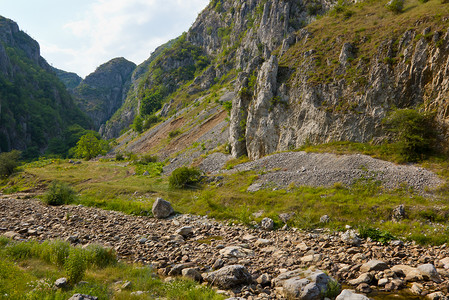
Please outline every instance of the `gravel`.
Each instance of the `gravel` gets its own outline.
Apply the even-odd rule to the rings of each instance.
[[[331,186],[337,183],[341,183],[347,186],[352,184],[356,181],[362,179],[368,179],[379,180],[385,188],[391,189],[403,186],[410,187],[417,191],[422,192],[429,188],[434,188],[444,183],[437,175],[423,168],[412,165],[399,165],[373,158],[369,156],[357,154],[351,155],[339,155],[324,153],[286,152],[272,155],[253,161],[235,166],[231,173],[235,172],[251,170],[262,171],[264,172],[255,184],[261,184],[266,187],[277,186],[285,187],[293,183],[297,185],[318,186]]]

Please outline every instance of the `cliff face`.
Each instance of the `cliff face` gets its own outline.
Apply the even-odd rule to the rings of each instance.
[[[17,24],[6,18],[0,17],[0,134],[0,151],[8,151],[12,149],[24,150],[26,157],[32,157],[44,152],[52,141],[56,144],[64,144],[65,134],[69,127],[76,125],[80,128],[89,126],[88,119],[76,106],[64,86],[59,80],[48,64],[40,55],[39,44],[26,34],[20,30]]]
[[[74,89],[81,83],[83,79],[75,73],[71,72],[67,72],[53,67],[52,69],[58,77],[64,84],[69,91],[73,92]]]
[[[168,47],[150,67],[136,94],[136,106],[149,99],[156,99],[159,103],[152,109],[159,109],[164,103],[163,115],[178,114],[179,108],[188,106],[204,99],[204,95],[214,96],[218,90],[233,93],[229,122],[229,141],[234,157],[246,154],[251,158],[257,158],[273,152],[297,148],[307,143],[321,143],[343,140],[362,142],[379,142],[388,136],[381,122],[392,108],[413,108],[436,111],[438,125],[446,125],[447,121],[449,22],[448,5],[437,1],[421,2],[413,0],[404,12],[397,14],[388,10],[382,1],[359,1],[354,4],[331,1],[232,0],[228,1],[213,0],[202,12],[185,36],[185,43],[195,47],[209,62],[205,67],[195,71],[192,82],[180,80],[179,74],[171,78],[169,91],[158,98],[153,96],[162,82],[157,82],[157,67],[166,72],[194,65],[193,59],[179,60],[174,59],[180,49]],[[184,102],[193,98],[193,102]]]
[[[122,105],[125,99],[131,84],[131,75],[137,65],[123,58],[116,58],[98,67],[96,71],[87,76],[74,90],[73,93],[76,102],[80,109],[84,112],[91,118],[96,130],[98,130],[102,124],[105,124],[110,118]]]

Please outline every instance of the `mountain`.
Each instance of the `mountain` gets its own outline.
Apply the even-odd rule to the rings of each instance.
[[[131,76],[137,65],[123,58],[115,58],[100,66],[77,85],[73,90],[73,95],[76,103],[80,108],[84,112],[91,118],[94,125],[95,130],[99,129],[101,125],[105,124],[111,117],[122,105],[126,97],[131,84]]]
[[[156,114],[163,117],[161,125],[150,130],[152,136],[177,130],[181,135],[168,141],[127,136],[127,148],[139,151],[155,151],[186,138],[193,125],[191,112],[199,105],[218,116],[220,112],[214,104],[219,103],[229,110],[228,142],[234,156],[247,155],[251,158],[258,158],[273,152],[294,149],[309,143],[324,143],[333,141],[378,142],[390,138],[383,121],[393,109],[407,108],[436,113],[435,127],[439,127],[443,142],[446,132],[449,85],[449,21],[448,4],[438,0],[433,0],[423,3],[417,0],[408,0],[403,11],[393,11],[386,6],[387,1],[361,1],[355,4],[343,1],[212,0],[185,35],[176,43],[164,50],[150,66],[137,91],[134,105],[143,120],[154,120],[152,114],[162,107]],[[205,124],[197,119],[197,128]]]
[[[60,80],[61,80],[69,91],[73,91],[82,81],[83,79],[75,73],[71,72],[68,72],[52,67],[52,69]]]
[[[11,20],[0,17],[0,129],[0,152],[16,149],[24,151],[24,156],[28,158],[36,156],[48,150],[62,154],[73,144],[72,136],[77,135],[90,125],[89,119],[78,109],[63,84],[57,77],[47,62],[40,55],[40,49],[38,43],[22,31],[20,31],[18,25]]]

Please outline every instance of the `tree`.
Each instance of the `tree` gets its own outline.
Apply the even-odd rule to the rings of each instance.
[[[97,156],[106,154],[109,149],[109,145],[106,141],[99,139],[92,133],[89,133],[82,136],[78,142],[75,151],[75,155],[80,158],[85,158],[83,159],[89,160]]]
[[[12,150],[14,151],[0,153],[0,178],[3,178],[8,177],[15,172],[16,168],[18,167],[20,163],[19,160],[21,156],[21,152],[16,150]]]

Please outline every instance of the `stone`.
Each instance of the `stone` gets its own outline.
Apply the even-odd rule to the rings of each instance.
[[[55,287],[60,288],[64,288],[66,287],[68,283],[67,278],[63,278],[65,277],[61,278],[60,278],[55,281],[55,284],[54,282]]]
[[[3,236],[10,239],[15,239],[15,238],[20,236],[20,234],[16,232],[10,231],[3,233]]]
[[[250,274],[244,266],[240,265],[229,265],[231,266],[226,266],[218,270],[205,275],[203,279],[211,284],[223,289],[231,289],[237,286],[244,284],[248,284],[252,282],[252,278]]]
[[[364,264],[360,267],[360,271],[363,272],[378,271],[382,271],[388,269],[388,265],[384,262],[380,260],[370,260],[370,261]]]
[[[417,267],[417,269],[426,281],[427,280],[431,280],[438,283],[442,282],[442,281],[434,265],[432,264],[422,264]]]
[[[390,281],[386,278],[382,278],[379,280],[377,285],[382,287],[383,286],[384,286]]]
[[[254,251],[238,246],[229,246],[225,248],[220,250],[219,253],[225,257],[231,258],[232,257],[239,258],[243,258],[249,256],[254,256]]]
[[[322,254],[310,254],[312,255],[308,255],[301,258],[301,262],[306,263],[310,263],[315,262],[313,263],[319,262],[322,258]]]
[[[370,300],[369,298],[364,295],[355,293],[353,291],[345,289],[337,296],[335,300]]]
[[[423,285],[420,284],[415,282],[413,283],[412,284],[410,289],[411,293],[412,293],[416,295],[421,295],[421,294],[423,290]]]
[[[122,284],[121,289],[126,290],[126,289],[130,289],[132,286],[132,285],[131,281],[127,281],[129,280],[126,281]]]
[[[267,230],[271,231],[272,230],[274,229],[274,221],[272,219],[268,218],[264,218],[263,220],[262,218],[261,224],[261,228]]]
[[[266,273],[261,275],[257,278],[256,282],[261,285],[264,286],[269,286],[271,283],[271,279],[269,274]]]
[[[372,290],[369,284],[365,283],[361,283],[361,284],[357,286],[356,291],[361,292],[367,294],[367,293],[371,293],[372,291]]]
[[[223,267],[224,265],[224,261],[221,259],[217,259],[214,263],[212,267],[214,269],[212,270],[217,270]]]
[[[362,273],[358,278],[348,281],[349,284],[354,286],[359,285],[363,283],[370,283],[373,279],[373,278],[372,274],[368,273]]]
[[[143,174],[143,176],[148,176],[151,174],[147,171],[146,170]]]
[[[392,219],[395,221],[399,221],[405,218],[405,206],[402,204],[393,209],[392,214]]]
[[[98,297],[89,295],[81,294],[77,293],[79,294],[74,294],[73,296],[68,299],[69,300],[98,300]]]
[[[320,223],[325,224],[329,223],[330,221],[330,217],[328,215],[324,215],[320,217]]]
[[[440,264],[442,265],[444,269],[449,269],[449,257],[446,257],[440,260]]]
[[[298,277],[294,277],[287,280],[283,283],[283,287],[284,295],[287,298],[299,298],[300,295],[303,288],[310,283],[310,280],[304,278]]]
[[[157,198],[152,207],[152,212],[155,218],[162,219],[166,218],[173,214],[175,212],[174,211],[170,203],[161,198]]]
[[[295,213],[293,212],[289,213],[283,213],[279,214],[279,218],[283,221],[282,222],[286,223],[290,220],[295,216]]]
[[[341,240],[345,243],[354,246],[359,246],[361,242],[361,240],[358,236],[355,230],[350,229],[341,234]]]
[[[317,284],[313,282],[312,282],[308,284],[307,284],[302,290],[300,294],[300,299],[305,300],[320,300],[321,298],[321,291]]]
[[[199,271],[195,268],[186,268],[182,270],[182,276],[188,278],[189,278],[198,282],[202,282],[202,277]]]
[[[176,233],[184,237],[187,237],[193,235],[193,227],[189,226],[185,226],[181,228],[176,231]]]
[[[410,266],[404,265],[396,265],[391,268],[391,270],[397,275],[402,277],[406,277],[403,279],[407,282],[414,282],[422,280],[423,278],[420,271],[416,268]]]
[[[435,300],[448,300],[449,298],[446,296],[445,296],[443,292],[433,292],[435,293],[428,294],[426,297],[426,299]]]
[[[269,245],[273,242],[267,239],[257,239],[257,241],[253,244],[257,247],[261,247]]]

